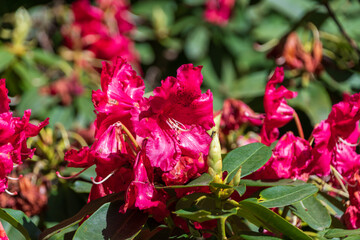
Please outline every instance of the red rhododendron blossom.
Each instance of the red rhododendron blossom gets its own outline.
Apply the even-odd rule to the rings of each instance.
[[[126,212],[127,209],[135,206],[141,210],[146,210],[147,212],[152,213],[155,218],[161,219],[165,217],[168,213],[166,209],[166,204],[160,200],[160,193],[159,195],[154,186],[153,180],[154,178],[153,173],[153,169],[147,156],[146,155],[146,148],[144,143],[142,150],[138,154],[134,166],[134,179],[130,184],[126,192],[126,200],[124,205],[121,210],[122,212]],[[161,199],[163,201],[166,199]]]
[[[360,174],[358,169],[349,180],[349,185],[348,189],[349,195],[350,205],[346,210],[342,218],[345,224],[348,229],[356,229],[360,228]]]
[[[341,102],[333,106],[328,118],[320,123],[313,131],[313,136],[315,140],[315,144],[313,148],[313,152],[315,163],[314,168],[316,173],[322,175],[328,175],[330,172],[330,165],[332,165],[346,178],[351,172],[360,167],[359,157],[355,150],[360,133],[358,128],[360,116],[360,94],[354,94],[353,96],[347,97]]]
[[[283,86],[276,88],[276,85],[283,82],[284,76],[283,68],[277,67],[274,73],[268,82],[265,89],[264,100],[265,117],[262,129],[261,130],[261,142],[268,146],[279,137],[279,132],[278,128],[283,126],[293,119],[294,109],[288,106],[285,99],[290,99],[296,97],[297,93],[291,91],[287,89]]]
[[[214,126],[213,115],[213,96],[209,89],[204,95],[201,92],[200,86],[203,80],[201,72],[201,67],[195,67],[191,64],[187,64],[180,67],[177,72],[177,78],[169,77],[162,81],[162,85],[154,90],[154,95],[149,98],[149,108],[140,113],[139,118],[141,124],[137,130],[138,135],[145,138],[148,137],[147,150],[147,154],[153,167],[159,167],[163,171],[169,171],[173,169],[182,155],[198,159],[201,153],[205,156],[207,155],[211,138],[206,131],[210,129]]]
[[[229,18],[230,18],[232,9],[235,3],[235,0],[207,0],[206,5],[206,7],[204,15],[205,20],[213,24],[220,25],[218,26],[223,26],[227,25]]]
[[[105,131],[109,125],[119,121],[125,125],[132,133],[134,127],[130,117],[135,116],[140,109],[140,105],[143,100],[145,86],[143,81],[126,61],[121,58],[117,58],[113,66],[107,63],[103,63],[103,69],[101,75],[101,86],[102,90],[93,91],[92,101],[97,112],[96,127],[96,132],[95,137],[97,137]]]
[[[227,99],[224,101],[221,119],[221,123],[222,131],[226,134],[228,134],[230,130],[236,130],[240,128],[244,124],[248,123],[256,126],[260,126],[263,120],[263,116],[260,114],[254,112],[248,105],[243,102],[239,100],[233,99]]]
[[[162,175],[162,178],[165,183],[165,185],[181,185],[186,183],[193,178],[199,177],[199,176],[207,170],[207,165],[202,155],[202,153],[198,159],[194,159],[189,157],[182,156],[175,166],[171,171],[167,172]]]
[[[255,173],[255,178],[260,179],[269,179],[273,180],[285,178],[300,179],[307,181],[308,177],[311,173],[311,168],[309,168],[312,158],[311,147],[308,141],[298,137],[294,136],[292,132],[288,132],[280,138],[277,144],[273,150],[272,156],[266,164],[260,170]]]
[[[29,149],[26,144],[27,138],[36,136],[42,128],[48,124],[48,118],[37,126],[29,123],[31,112],[31,110],[26,110],[23,117],[13,117],[11,112],[9,112],[9,105],[10,101],[7,96],[8,92],[5,85],[5,79],[1,79],[0,82],[0,164],[1,168],[0,173],[0,193],[5,191],[7,188],[7,179],[13,168],[13,164],[22,164],[22,161],[32,157],[35,149]]]
[[[78,50],[85,49],[93,52],[96,58],[111,60],[115,59],[116,56],[122,56],[137,65],[138,57],[133,42],[129,39],[127,35],[134,27],[130,17],[128,1],[120,0],[100,0],[96,2],[99,7],[91,5],[89,0],[78,0],[72,4],[72,9],[74,17],[74,22],[69,26],[65,26],[63,29],[63,34],[65,38],[65,44],[69,47]]]

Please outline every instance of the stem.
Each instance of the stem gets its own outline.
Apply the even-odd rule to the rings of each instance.
[[[285,206],[282,213],[281,217],[285,219],[286,219],[287,214],[289,211],[289,207],[287,206]]]
[[[220,236],[220,239],[225,240],[227,239],[226,234],[225,226],[226,220],[226,218],[224,217],[219,219],[218,220],[218,224]]]
[[[347,192],[345,192],[339,189],[337,189],[328,184],[322,180],[322,179],[315,175],[313,175],[309,177],[314,180],[319,186],[318,186],[322,191],[329,192],[333,192],[343,197],[348,198],[349,198],[349,193]]]
[[[304,136],[304,135],[301,123],[299,118],[296,112],[294,111],[293,115],[298,131],[299,136],[303,139],[305,139]]]
[[[337,26],[342,35],[343,35],[353,49],[354,49],[359,55],[360,51],[355,41],[351,39],[349,35],[345,32],[345,30],[341,24],[338,20],[330,6],[328,2],[329,1],[324,1],[324,5],[326,8],[330,16],[333,20]]]

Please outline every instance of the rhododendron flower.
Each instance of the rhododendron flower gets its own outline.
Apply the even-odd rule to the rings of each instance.
[[[1,79],[0,82],[0,164],[1,168],[0,173],[0,193],[6,191],[8,175],[13,170],[13,164],[22,164],[22,161],[32,157],[35,149],[29,149],[26,144],[27,138],[35,136],[39,133],[41,129],[49,123],[48,118],[37,126],[29,123],[31,112],[31,110],[26,110],[22,118],[12,116],[12,112],[9,112],[9,105],[10,101],[7,96],[8,92],[5,85],[5,79]]]
[[[96,129],[95,137],[97,137],[103,133],[109,125],[119,121],[126,126],[132,133],[134,128],[131,118],[137,115],[140,110],[140,106],[143,99],[145,86],[143,81],[126,61],[122,58],[117,58],[115,61],[113,66],[107,63],[103,63],[103,69],[101,75],[101,86],[102,90],[93,91],[93,95],[92,99],[96,112],[97,110]]]
[[[146,155],[146,141],[145,141],[142,150],[138,154],[134,166],[134,178],[127,189],[126,194],[126,200],[124,205],[121,209],[122,212],[126,212],[127,209],[135,206],[141,210],[145,210],[150,213],[153,213],[155,218],[161,219],[168,215],[168,211],[166,209],[166,204],[160,200],[160,199],[161,195],[157,193],[153,182],[154,180],[153,169],[147,156]],[[161,199],[163,201],[166,199]]]
[[[319,73],[322,69],[321,60],[322,62],[322,42],[318,39],[314,39],[312,48],[312,52],[307,52],[300,41],[298,36],[295,32],[291,32],[284,41],[281,41],[279,45],[274,48],[267,56],[276,57],[276,62],[281,65],[285,63],[289,68],[294,69],[303,69],[311,73]]]
[[[224,101],[223,108],[221,118],[221,123],[222,131],[226,134],[228,134],[230,130],[236,130],[240,128],[244,124],[249,123],[253,125],[258,126],[262,124],[263,119],[262,115],[254,112],[248,105],[243,102],[239,100],[233,99],[227,99]]]
[[[91,51],[95,56],[97,58],[109,60],[113,60],[117,56],[121,56],[127,59],[133,63],[138,65],[138,57],[133,43],[127,36],[130,30],[134,29],[134,25],[131,20],[127,1],[121,0],[101,0],[97,1],[98,6],[92,6],[88,0],[78,0],[72,4],[72,9],[74,16],[74,21],[71,26],[66,26],[62,29],[65,40],[65,44],[69,47],[78,50],[82,49]]]
[[[355,94],[346,98],[341,102],[333,106],[328,118],[320,123],[313,131],[313,136],[315,140],[315,144],[313,148],[313,153],[315,162],[314,167],[317,174],[324,175],[328,175],[330,172],[330,163],[346,178],[351,172],[360,167],[359,157],[355,150],[360,134],[358,126],[360,117],[360,94]]]
[[[312,160],[311,146],[308,141],[298,137],[294,136],[292,132],[288,132],[280,138],[277,144],[273,150],[272,156],[266,164],[258,171],[254,175],[256,179],[269,179],[273,180],[285,178],[293,178],[301,179],[307,181],[308,177],[311,173],[312,169],[309,167]]]
[[[203,94],[201,92],[200,86],[203,80],[201,72],[201,67],[195,67],[191,64],[187,64],[180,67],[177,72],[177,78],[169,77],[162,81],[162,85],[154,90],[154,95],[149,98],[149,108],[141,112],[139,116],[140,124],[137,130],[138,135],[145,138],[148,137],[147,150],[147,154],[153,167],[159,167],[163,171],[169,171],[173,169],[182,155],[194,158],[198,158],[201,153],[205,156],[208,154],[208,148],[212,138],[205,132],[214,126],[213,115],[213,98],[210,90]]]
[[[227,25],[229,18],[230,18],[232,9],[235,3],[235,0],[207,0],[206,5],[206,7],[204,15],[205,20],[209,22],[220,26],[224,26]]]
[[[197,177],[198,177],[207,170],[206,162],[203,158],[202,153],[198,159],[194,159],[189,157],[182,156],[175,166],[171,171],[167,172],[162,175],[162,178],[165,183],[165,185],[181,185],[186,183],[191,179]]]
[[[298,93],[290,91],[283,86],[276,88],[276,85],[283,82],[284,76],[283,68],[277,67],[274,73],[268,82],[265,89],[264,100],[265,117],[262,129],[261,130],[261,142],[269,146],[269,145],[279,137],[279,132],[278,128],[283,126],[293,119],[294,109],[288,106],[285,99],[290,99],[296,97]]]
[[[346,210],[346,211],[342,217],[342,219],[348,229],[356,229],[360,228],[360,173],[358,169],[349,180],[349,185],[348,189],[349,195],[350,205]]]

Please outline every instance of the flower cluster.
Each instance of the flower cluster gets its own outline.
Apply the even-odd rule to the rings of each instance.
[[[351,96],[345,95],[344,100],[334,105],[327,119],[322,121],[315,127],[309,140],[304,139],[302,131],[301,124],[297,122],[300,137],[295,136],[293,132],[288,132],[280,137],[279,129],[295,118],[295,121],[299,121],[294,109],[287,104],[285,99],[295,98],[298,93],[290,91],[283,86],[276,87],[283,82],[284,74],[282,68],[277,68],[267,84],[265,89],[264,102],[265,115],[260,133],[260,140],[255,137],[243,140],[244,136],[238,141],[239,145],[243,145],[253,142],[259,141],[269,146],[278,140],[273,149],[272,155],[269,161],[261,168],[248,177],[253,179],[270,180],[276,180],[286,178],[308,180],[310,175],[316,175],[319,177],[328,177],[337,174],[340,178],[341,183],[337,182],[330,178],[333,186],[341,185],[345,188],[343,181],[348,187],[344,190],[349,193],[350,204],[343,218],[348,228],[360,228],[360,213],[358,210],[360,201],[359,194],[359,181],[360,155],[356,152],[356,148],[360,134],[359,128],[360,112],[360,93]],[[230,114],[236,119],[231,119],[229,125],[223,124],[224,131],[228,132],[230,127],[234,130],[234,122],[241,124],[247,123],[251,125],[258,126],[258,122],[249,121],[249,116],[260,116],[255,113],[246,105],[238,102],[239,107],[244,114]],[[228,117],[229,102],[225,102],[224,107],[224,115],[221,120],[226,123]]]
[[[85,147],[77,151],[72,149],[66,153],[65,158],[69,163],[68,167],[80,167],[87,168],[95,164],[97,175],[90,193],[89,201],[116,192],[124,192],[127,200],[120,210],[124,212],[128,209],[134,207],[152,214],[155,219],[162,220],[168,213],[166,206],[167,193],[156,189],[154,184],[173,185],[183,184],[207,171],[205,158],[208,154],[211,138],[206,131],[213,127],[213,98],[211,92],[201,93],[200,86],[203,80],[200,67],[195,67],[191,64],[187,64],[180,67],[177,72],[177,77],[169,77],[162,81],[161,86],[155,89],[149,98],[144,97],[144,82],[124,59],[118,57],[112,65],[104,62],[101,77],[101,90],[94,91],[92,99],[97,115],[95,122],[96,127],[94,144],[90,147]]]
[[[134,64],[138,62],[138,57],[135,51],[134,44],[128,37],[131,30],[135,28],[130,16],[129,6],[126,0],[97,0],[96,2],[97,6],[92,6],[89,0],[77,0],[72,5],[72,11],[74,16],[74,20],[72,24],[63,28],[63,34],[65,38],[65,44],[69,47],[75,50],[88,50],[94,54],[96,58],[108,60],[113,60],[116,56],[120,55],[125,57]]]
[[[5,191],[11,194],[7,189],[8,183],[8,179],[13,179],[9,175],[12,171],[14,167],[20,164],[25,160],[33,156],[35,149],[29,149],[26,144],[27,138],[32,137],[37,135],[41,129],[49,123],[48,118],[37,126],[29,123],[31,113],[30,109],[25,111],[23,117],[13,117],[13,113],[10,110],[9,104],[10,100],[8,97],[8,91],[5,84],[5,79],[1,79],[0,82],[0,149],[0,193]]]

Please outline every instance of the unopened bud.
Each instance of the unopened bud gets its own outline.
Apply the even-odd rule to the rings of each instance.
[[[208,156],[207,160],[208,168],[208,173],[213,177],[215,177],[217,175],[221,176],[222,174],[222,165],[221,148],[218,134],[217,132],[213,132],[212,136],[212,140],[210,144],[210,147]]]

